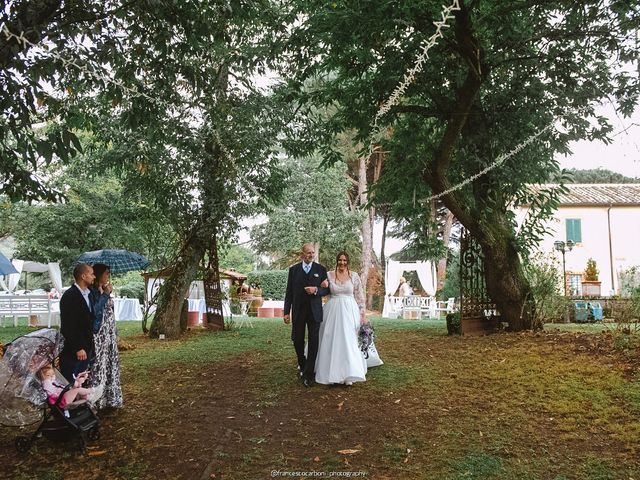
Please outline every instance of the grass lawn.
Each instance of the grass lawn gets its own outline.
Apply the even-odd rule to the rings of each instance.
[[[370,479],[551,479],[640,479],[640,352],[638,335],[623,335],[606,325],[550,325],[546,332],[466,337],[447,337],[443,321],[374,320],[377,334],[376,344],[385,365],[370,370],[366,382],[352,386],[317,386],[306,390],[297,380],[289,327],[280,320],[254,319],[254,327],[221,332],[191,331],[178,341],[150,340],[140,334],[140,322],[119,323],[121,339],[132,348],[121,352],[125,409],[102,414],[102,436],[83,457],[74,453],[69,446],[40,439],[26,456],[16,454],[12,440],[21,431],[4,427],[0,429],[0,478],[31,479],[230,479],[317,478],[350,474]],[[0,328],[0,343],[30,330],[25,326]],[[313,472],[305,477],[290,472]]]

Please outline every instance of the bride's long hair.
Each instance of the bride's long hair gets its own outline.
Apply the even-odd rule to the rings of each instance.
[[[351,273],[349,267],[349,263],[350,259],[349,254],[344,251],[342,251],[337,254],[336,258],[335,275],[336,280],[337,278],[337,273],[338,261],[341,256],[342,256],[346,257],[347,267],[347,271],[349,275],[349,278],[351,278]]]

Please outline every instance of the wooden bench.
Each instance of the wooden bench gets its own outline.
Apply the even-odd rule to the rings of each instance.
[[[53,301],[46,295],[0,295],[0,323],[4,328],[5,324],[5,320],[7,316],[12,316],[14,327],[18,326],[18,317],[29,317],[34,315],[41,316],[45,316],[47,322],[47,326],[51,327],[53,309],[52,308]]]

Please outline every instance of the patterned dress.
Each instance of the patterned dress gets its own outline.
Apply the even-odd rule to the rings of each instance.
[[[109,299],[104,308],[102,321],[98,332],[94,335],[95,353],[95,357],[91,369],[91,374],[92,385],[104,385],[103,395],[96,403],[97,409],[108,408],[120,408],[123,404],[123,400],[120,379],[120,368],[113,300]]]

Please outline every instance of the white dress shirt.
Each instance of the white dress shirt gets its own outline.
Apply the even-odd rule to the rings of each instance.
[[[91,305],[89,297],[90,290],[87,288],[83,289],[76,283],[73,284],[79,289],[82,294],[85,301],[86,302],[89,309],[91,312]]]

